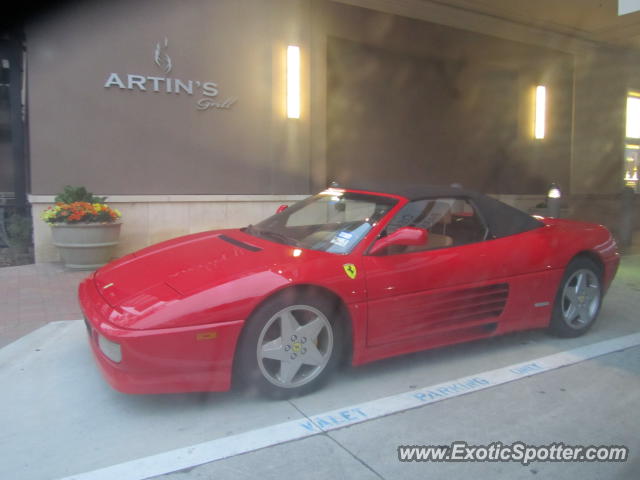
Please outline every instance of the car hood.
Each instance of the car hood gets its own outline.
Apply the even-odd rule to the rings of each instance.
[[[126,256],[103,267],[95,273],[94,279],[96,287],[102,296],[112,307],[135,306],[138,310],[143,309],[146,299],[149,304],[185,297],[216,285],[227,283],[244,276],[263,271],[288,252],[291,247],[270,242],[263,242],[238,230],[221,230],[185,236],[155,245]]]

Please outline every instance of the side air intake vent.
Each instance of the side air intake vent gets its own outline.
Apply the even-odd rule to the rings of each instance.
[[[496,329],[508,302],[509,286],[506,282],[479,286],[456,286],[443,290],[438,289],[428,292],[417,292],[406,296],[403,302],[405,308],[395,308],[400,302],[393,303],[391,308],[382,302],[382,314],[374,313],[369,326],[367,341],[368,345],[375,346],[393,342],[408,341],[410,345],[417,345],[418,339],[430,337],[438,344],[449,344],[452,339],[476,338],[480,336],[486,336]],[[394,316],[392,324],[389,320],[389,315],[392,311]],[[369,311],[377,312],[375,303]]]
[[[463,324],[470,321],[497,318],[501,315],[506,305],[509,291],[509,285],[505,283],[457,290],[448,294],[433,296],[427,308],[426,316],[434,319],[432,324],[435,328],[439,323],[436,319],[443,319],[443,323],[458,323]]]
[[[218,236],[218,238],[229,243],[241,248],[254,252],[261,251],[261,248],[244,242],[228,236],[223,234]]]

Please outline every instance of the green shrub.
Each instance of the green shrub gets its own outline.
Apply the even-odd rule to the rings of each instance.
[[[84,187],[75,187],[66,185],[62,193],[56,195],[55,200],[56,203],[60,203],[69,204],[77,202],[85,202],[93,204],[96,203],[104,203],[107,197],[101,197],[95,196]]]

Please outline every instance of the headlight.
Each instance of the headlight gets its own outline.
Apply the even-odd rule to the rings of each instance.
[[[121,347],[120,345],[107,339],[103,335],[98,334],[98,342],[100,349],[104,355],[113,361],[117,363],[121,362],[122,358]]]

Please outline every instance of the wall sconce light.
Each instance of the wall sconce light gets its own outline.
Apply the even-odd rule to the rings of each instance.
[[[546,86],[537,85],[535,93],[535,113],[534,136],[535,139],[545,139],[545,132],[546,124],[545,126],[546,116]]]
[[[287,117],[296,119],[300,118],[300,71],[301,67],[300,60],[300,47],[289,45],[287,48]]]

